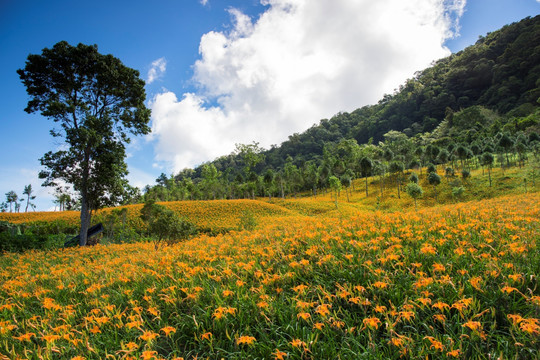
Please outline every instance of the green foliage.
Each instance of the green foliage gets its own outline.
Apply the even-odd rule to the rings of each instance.
[[[51,222],[50,224],[46,222],[40,223],[33,223],[29,225],[17,225],[2,221],[0,224],[0,252],[22,252],[28,250],[35,249],[44,250],[62,248],[66,237],[65,234],[59,231],[61,222]]]
[[[181,218],[173,211],[162,205],[157,204],[152,200],[148,200],[141,210],[141,219],[147,224],[147,233],[152,237],[156,249],[158,249],[161,243],[166,242],[169,246],[181,240],[185,240],[197,234],[198,230],[195,225]]]
[[[423,195],[423,190],[421,186],[416,182],[411,182],[407,184],[406,189],[407,194],[413,198],[415,203],[415,209],[417,209],[417,199]]]

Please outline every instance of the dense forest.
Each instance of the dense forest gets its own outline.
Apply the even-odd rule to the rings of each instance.
[[[337,177],[346,186],[353,179],[375,175],[399,174],[406,170],[430,164],[442,166],[444,171],[467,171],[467,167],[487,165],[488,158],[493,157],[492,165],[510,166],[512,158],[515,164],[522,163],[529,152],[538,155],[538,135],[540,128],[540,15],[508,25],[479,39],[474,45],[433,63],[431,67],[418,72],[391,95],[385,95],[377,104],[362,107],[350,113],[340,113],[329,119],[324,119],[301,134],[295,133],[280,145],[266,150],[259,147],[257,143],[239,144],[233,153],[173,175],[162,174],[153,186],[148,185],[141,194],[134,188],[125,199],[126,203],[149,200],[166,201],[191,199],[248,198],[259,196],[295,196],[299,191],[326,189],[332,176]]]

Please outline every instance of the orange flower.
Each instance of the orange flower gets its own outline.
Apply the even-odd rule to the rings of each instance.
[[[201,340],[210,340],[213,336],[214,335],[210,332],[206,332],[201,335]]]
[[[284,360],[288,355],[288,354],[277,349],[276,349],[274,353],[273,352],[274,358],[276,360]]]
[[[467,327],[472,330],[475,331],[479,331],[477,330],[482,328],[481,323],[477,321],[469,321],[462,325],[463,327]]]
[[[523,318],[519,324],[521,330],[528,333],[532,335],[534,334],[539,335],[540,333],[540,320],[535,318]]]
[[[304,342],[299,339],[295,339],[289,343],[294,347],[298,348],[303,347],[305,348],[307,346],[305,342]]]
[[[298,319],[302,318],[303,320],[307,320],[312,317],[311,316],[309,313],[301,312],[303,313],[298,313],[297,316]]]
[[[365,318],[363,321],[364,325],[372,329],[378,329],[378,328],[381,323],[381,322],[378,318],[374,317],[368,317],[370,318]]]
[[[29,332],[31,333],[26,333],[17,337],[14,336],[13,338],[20,341],[30,341],[31,339],[31,337],[35,337],[35,333],[33,333]]]
[[[170,333],[175,333],[176,331],[176,329],[174,327],[168,326],[167,327],[161,328],[161,332],[162,330],[165,334],[165,336],[169,336]]]
[[[453,357],[458,358],[460,354],[460,350],[458,349],[457,349],[447,352],[447,356],[449,357]]]
[[[160,334],[155,333],[151,331],[144,331],[143,333],[139,338],[145,341],[150,341],[160,336],[158,335]]]
[[[430,344],[430,349],[434,349],[437,351],[443,351],[444,347],[442,343],[434,338],[435,337],[427,336],[423,338],[426,339],[428,339],[430,341],[431,345]]]
[[[245,344],[250,345],[256,341],[255,337],[251,336],[241,336],[236,340],[237,345],[240,345]]]
[[[156,359],[157,351],[144,351],[142,354],[142,358],[143,360],[147,360]]]

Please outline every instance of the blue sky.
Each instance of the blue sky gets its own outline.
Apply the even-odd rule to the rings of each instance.
[[[111,1],[95,0],[91,2],[0,0],[0,43],[2,50],[0,61],[0,122],[4,135],[0,145],[0,197],[12,189],[21,196],[24,186],[31,183],[37,192],[36,204],[39,210],[53,209],[52,189],[40,187],[38,159],[46,152],[62,145],[48,134],[53,121],[23,112],[28,98],[15,70],[23,67],[28,54],[37,53],[63,39],[71,43],[97,44],[101,53],[113,54],[128,66],[137,69],[146,81],[148,105],[152,110],[153,135],[136,139],[128,148],[129,179],[132,185],[141,186],[152,183],[163,172],[169,174],[231,152],[236,143],[260,142],[265,147],[280,143],[293,133],[303,131],[321,119],[374,102],[433,61],[474,43],[478,37],[512,22],[540,13],[540,2],[536,0],[384,0],[372,1],[338,0],[330,2],[320,0],[207,0]]]

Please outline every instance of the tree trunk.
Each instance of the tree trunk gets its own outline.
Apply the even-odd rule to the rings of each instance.
[[[79,245],[82,246],[86,246],[87,242],[88,229],[90,224],[91,218],[91,214],[88,202],[86,195],[83,195],[81,201],[81,216],[80,241]]]
[[[367,182],[367,174],[366,177],[366,197],[368,197],[369,193],[368,195]]]

